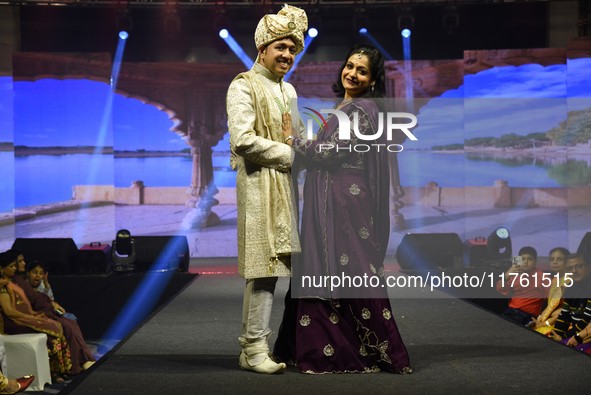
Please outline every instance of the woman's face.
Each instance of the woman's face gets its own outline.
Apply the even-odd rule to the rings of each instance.
[[[15,275],[16,271],[16,261],[11,263],[5,267],[1,268],[2,275],[7,278],[10,279]]]
[[[550,258],[550,262],[551,270],[556,273],[563,273],[565,270],[565,256],[559,251],[555,251],[551,254]]]
[[[26,263],[24,259],[24,257],[21,253],[21,255],[19,255],[16,262],[17,266],[17,272],[23,272],[25,271]]]
[[[26,273],[28,278],[29,283],[35,288],[37,288],[42,280],[45,274],[43,269],[39,266],[38,266]]]
[[[368,56],[365,55],[353,54],[347,61],[341,75],[341,81],[345,90],[345,98],[354,98],[362,96],[369,88],[372,82]]]

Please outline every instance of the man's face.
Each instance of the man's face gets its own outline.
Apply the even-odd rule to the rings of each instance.
[[[522,259],[522,271],[525,273],[532,271],[536,267],[537,263],[537,261],[535,257],[529,254],[523,254],[521,255]]]
[[[564,272],[565,266],[565,257],[563,253],[558,250],[556,250],[551,254],[550,259],[550,266],[552,271],[556,273],[560,273]]]
[[[259,49],[260,63],[266,68],[276,75],[280,77],[284,76],[292,67],[295,59],[296,46],[294,42],[291,38],[287,38],[278,40],[268,44],[266,48],[262,46]]]
[[[587,264],[585,264],[583,257],[579,257],[574,259],[568,259],[566,262],[566,273],[572,273],[571,278],[576,282],[583,280],[589,277],[590,272]]]

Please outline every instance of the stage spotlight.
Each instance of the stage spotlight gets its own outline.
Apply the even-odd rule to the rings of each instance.
[[[404,29],[401,31],[401,35],[405,38],[409,38],[411,35],[411,30],[409,29]]]
[[[247,69],[247,70],[251,68],[254,62],[248,56],[241,47],[232,36],[227,29],[221,29],[219,32],[220,37],[224,40],[228,48],[232,49],[232,50],[238,57],[243,63]]]
[[[508,229],[504,227],[500,227],[490,234],[487,239],[487,244],[488,258],[489,262],[497,262],[496,266],[500,267],[510,263],[512,252],[512,244],[510,235]]]
[[[176,11],[172,11],[167,15],[165,16],[164,23],[164,30],[166,35],[171,38],[176,38],[180,34],[181,28],[181,22],[179,17],[176,13]]]
[[[354,31],[358,32],[360,34],[366,34],[367,32],[367,26],[370,26],[369,19],[366,14],[362,11],[359,11],[355,13],[356,16],[354,17],[353,24]]]
[[[116,19],[116,27],[117,31],[122,32],[132,32],[132,19],[130,14],[130,10],[127,8],[121,8],[117,10]]]
[[[412,13],[412,8],[410,7],[404,7],[398,11],[398,19],[397,17],[398,26],[399,30],[406,30],[404,29],[412,30],[412,29],[414,25],[414,17]]]
[[[119,36],[122,40],[126,40],[129,36],[129,34],[125,31],[121,31],[119,32]]]
[[[310,28],[308,31],[308,35],[313,38],[315,38],[318,34],[318,30],[315,28]]]
[[[117,232],[116,239],[112,243],[112,261],[114,265],[114,270],[118,272],[125,272],[132,271],[136,269],[135,263],[136,259],[135,242],[129,231],[125,229],[122,229]]]

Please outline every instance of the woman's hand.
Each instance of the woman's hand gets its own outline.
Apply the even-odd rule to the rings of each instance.
[[[291,138],[287,141],[285,141],[291,134],[292,136],[292,129],[291,116],[288,112],[284,112],[282,116],[282,128],[283,136],[284,140],[287,144],[291,146]]]

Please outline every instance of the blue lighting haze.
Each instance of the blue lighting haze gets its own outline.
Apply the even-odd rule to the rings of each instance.
[[[359,30],[359,34],[363,34],[361,35],[367,34],[367,32],[368,32],[366,28],[362,28]]]
[[[177,244],[182,243],[182,238],[172,238],[145,276],[107,331],[103,338],[102,344],[108,347],[109,349],[122,339],[149,315],[178,267],[179,261],[179,257],[175,256],[175,252],[179,250]],[[173,263],[172,268],[169,263]]]
[[[379,43],[371,34],[367,32],[367,29],[361,29],[360,32],[361,34],[361,30],[365,30],[366,31],[364,34],[375,47],[382,52],[386,60],[394,60],[392,56],[387,52],[385,50]]]
[[[252,67],[255,62],[251,59],[249,57],[226,29],[223,29],[220,33],[220,37],[222,37],[227,44],[243,63],[249,71]],[[222,31],[225,30],[227,34],[226,38],[222,36]]]

